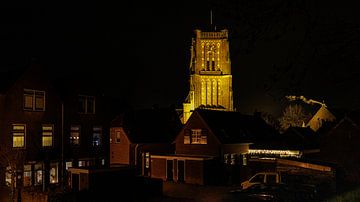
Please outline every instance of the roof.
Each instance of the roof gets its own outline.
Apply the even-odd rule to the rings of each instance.
[[[267,124],[260,116],[250,115],[246,115],[239,112],[220,111],[214,110],[196,109],[196,110],[220,141],[221,143],[225,144],[238,143],[259,142],[266,141],[271,139],[278,134],[276,130]]]
[[[154,108],[150,109],[132,110],[119,115],[111,123],[112,128],[113,126],[123,127],[128,137],[132,143],[170,143],[175,137],[181,128],[182,126],[181,122],[179,118],[175,109],[169,108]]]
[[[311,128],[307,127],[289,127],[281,136],[277,142],[279,148],[292,150],[293,149],[300,150],[315,149],[319,149],[319,147],[320,135],[313,131]]]
[[[18,70],[4,71],[0,72],[0,94],[5,94],[9,88],[13,85],[20,76],[24,73],[24,69],[16,69]]]

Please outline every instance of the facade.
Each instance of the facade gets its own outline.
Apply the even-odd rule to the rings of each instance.
[[[37,187],[44,190],[50,186],[54,186],[66,181],[66,170],[70,167],[74,167],[102,165],[108,163],[107,153],[103,152],[108,149],[108,141],[109,122],[103,112],[102,96],[92,90],[85,90],[79,85],[68,80],[58,83],[53,80],[53,75],[40,65],[31,65],[30,67],[6,77],[1,80],[0,110],[0,139],[1,143],[0,147],[1,183],[13,187]],[[83,80],[84,85],[89,85]]]
[[[342,171],[346,174],[342,176],[347,183],[358,183],[360,179],[360,164],[359,159],[360,153],[358,147],[358,143],[360,140],[360,116],[359,112],[349,112],[333,127],[326,133],[321,137],[320,152],[322,161],[331,162],[337,164],[340,171]]]
[[[1,164],[1,185],[5,184],[12,187],[19,186],[29,187],[34,186],[46,187],[50,184],[56,184],[60,182],[61,134],[61,101],[57,95],[48,75],[44,69],[38,65],[32,65],[31,67],[6,78],[2,78],[2,90],[0,98],[0,115],[1,144],[0,148]]]
[[[273,137],[275,131],[269,126],[259,117],[251,115],[244,115],[238,112],[231,112],[212,110],[196,109],[174,140],[175,146],[175,153],[170,155],[151,155],[151,177],[165,180],[197,184],[228,183],[234,183],[239,182],[248,175],[248,169],[247,165],[249,146],[255,141],[267,140]]]
[[[218,110],[231,111],[233,110],[233,100],[232,81],[228,34],[227,30],[204,32],[200,30],[195,30],[195,37],[192,42],[191,50],[190,71],[190,88],[189,93],[183,105],[183,123],[186,123],[193,111],[197,108],[202,108]]]
[[[146,176],[150,176],[150,153],[155,154],[174,153],[174,148],[172,142],[181,127],[181,122],[175,110],[170,108],[155,108],[151,109],[148,109],[129,111],[120,115],[111,122],[110,135],[110,166],[121,165],[127,165],[136,169],[138,174]]]

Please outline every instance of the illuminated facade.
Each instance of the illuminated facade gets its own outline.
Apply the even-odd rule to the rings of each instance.
[[[190,88],[189,93],[183,105],[183,124],[188,120],[192,113],[197,108],[201,108],[228,111],[233,111],[233,99],[232,82],[231,67],[229,47],[228,36],[228,31],[224,30],[211,32],[203,32],[200,30],[195,30],[195,39],[193,39],[191,49],[190,72]]]

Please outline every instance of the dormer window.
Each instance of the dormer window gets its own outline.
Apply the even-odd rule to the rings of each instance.
[[[24,93],[23,106],[24,110],[33,111],[45,111],[45,91],[41,91],[28,89],[24,89]]]
[[[88,114],[95,114],[95,98],[96,97],[92,96],[79,95],[79,113]]]

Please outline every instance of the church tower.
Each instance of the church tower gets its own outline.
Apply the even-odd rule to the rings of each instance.
[[[202,108],[216,110],[233,111],[233,99],[232,82],[231,67],[228,36],[228,30],[225,30],[209,32],[204,32],[200,30],[195,30],[195,38],[193,38],[191,48],[191,57],[189,71],[190,69],[190,91],[183,105],[183,124],[187,121],[191,115],[193,110],[197,108]]]

